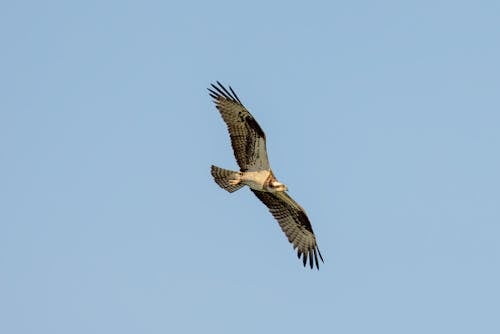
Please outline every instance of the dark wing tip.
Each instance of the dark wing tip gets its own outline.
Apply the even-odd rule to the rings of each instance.
[[[315,266],[318,271],[319,269],[319,260],[324,263],[324,261],[320,251],[318,247],[316,246],[311,249],[304,251],[298,250],[297,252],[297,256],[300,260],[301,256],[304,267],[306,267],[308,262],[311,269],[314,269]],[[319,254],[319,259],[318,257]]]
[[[319,248],[316,247],[316,249],[320,258],[323,263],[324,263],[324,260],[323,259],[320,251]]]
[[[315,265],[318,270],[319,270],[319,263],[316,253],[316,248],[312,248],[314,249],[307,250],[303,252],[304,251],[298,250],[297,252],[297,256],[300,260],[302,256],[302,258],[303,266],[306,267],[308,262],[311,269],[313,269]]]
[[[218,100],[222,99],[229,100],[236,103],[242,104],[239,98],[232,88],[229,85],[229,90],[224,87],[219,81],[216,81],[216,84],[211,83],[211,88],[208,88],[209,94],[213,99]]]

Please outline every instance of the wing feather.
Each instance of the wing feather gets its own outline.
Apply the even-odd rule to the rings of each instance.
[[[208,94],[213,98],[217,108],[227,126],[229,133],[234,154],[241,171],[249,171],[266,170],[270,169],[266,147],[266,141],[265,134],[258,123],[241,102],[239,98],[231,87],[227,89],[218,81],[217,85],[212,84]]]
[[[296,202],[285,192],[275,192],[275,193],[259,191],[251,189],[254,194],[266,205],[273,216],[278,222],[282,230],[288,238],[289,242],[293,244],[293,247],[297,249],[297,255],[299,259],[302,257],[302,261],[305,267],[308,261],[311,269],[315,266],[319,270],[319,264],[318,255],[322,262],[324,261],[317,245],[316,239],[310,222],[303,208]]]

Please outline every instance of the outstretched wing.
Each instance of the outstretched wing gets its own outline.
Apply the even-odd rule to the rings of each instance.
[[[324,261],[317,245],[315,236],[310,222],[303,208],[297,203],[285,192],[264,192],[251,189],[254,194],[266,205],[271,213],[278,222],[281,228],[286,235],[288,239],[293,245],[294,249],[297,248],[297,255],[300,259],[302,255],[304,267],[309,259],[311,270],[314,265],[319,269],[318,255],[322,262]]]
[[[257,122],[250,113],[243,105],[234,91],[229,87],[229,92],[221,83],[217,82],[217,85],[211,84],[212,88],[208,89],[228,129],[234,154],[241,171],[251,171],[266,170],[270,169],[266,148],[266,143],[265,134]]]

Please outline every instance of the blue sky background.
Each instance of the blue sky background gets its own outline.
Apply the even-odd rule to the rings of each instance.
[[[347,2],[103,1],[16,1],[0,5],[0,308],[2,333],[469,333],[500,333],[500,5],[498,1],[353,1]],[[270,213],[247,189],[228,195],[210,179],[209,165],[236,168],[225,127],[205,90],[215,79],[233,87],[267,133],[270,160],[277,177],[289,186],[290,194],[308,210],[325,262],[318,272],[303,268]]]

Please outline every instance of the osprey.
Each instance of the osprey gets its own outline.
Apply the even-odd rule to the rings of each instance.
[[[227,90],[218,80],[216,85],[212,84],[208,90],[229,131],[231,142],[235,157],[240,168],[239,172],[228,170],[212,165],[211,173],[216,183],[222,188],[231,193],[247,185],[257,198],[265,204],[289,240],[297,250],[297,257],[302,259],[304,266],[309,262],[311,269],[315,266],[319,269],[318,255],[322,262],[322,256],[318,248],[311,224],[303,208],[288,195],[286,185],[278,181],[271,170],[267,154],[265,134],[255,119],[245,107],[231,87]]]

